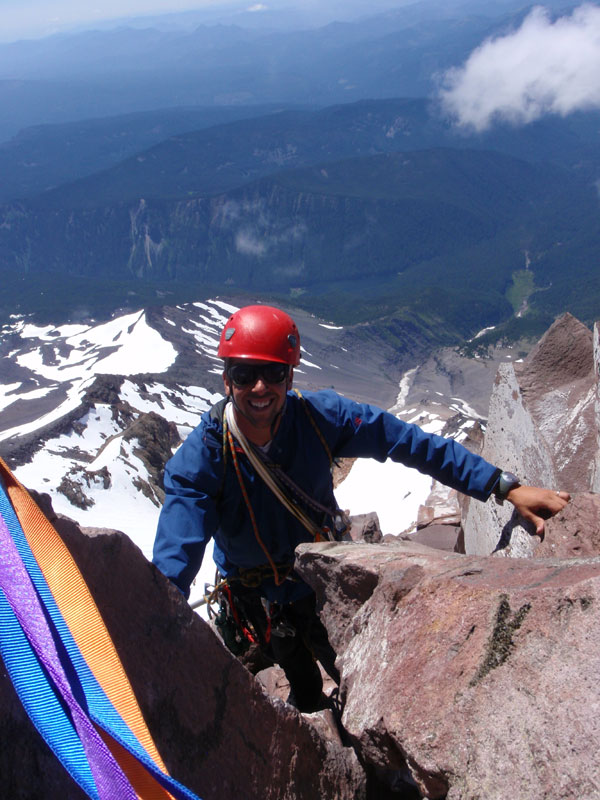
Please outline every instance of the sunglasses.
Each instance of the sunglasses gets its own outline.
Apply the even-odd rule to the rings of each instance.
[[[283,382],[287,379],[289,372],[289,366],[286,364],[273,362],[259,365],[245,364],[235,364],[228,367],[226,373],[228,377],[236,386],[240,387],[253,386],[260,377],[267,384],[279,384]]]

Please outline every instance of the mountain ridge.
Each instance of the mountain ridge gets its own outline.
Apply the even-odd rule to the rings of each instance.
[[[0,201],[5,202],[41,193],[60,185],[106,169],[134,154],[169,138],[192,130],[196,131],[228,121],[259,116],[276,111],[276,107],[255,106],[235,107],[186,107],[133,112],[116,116],[89,119],[60,124],[42,124],[22,129],[11,139],[0,144],[0,169],[3,179],[0,189]]]
[[[143,197],[168,197],[212,193],[239,186],[276,171],[386,152],[402,152],[440,147],[492,150],[530,162],[546,161],[574,169],[577,175],[593,178],[600,161],[596,134],[600,113],[594,112],[575,114],[566,119],[543,120],[519,130],[503,125],[485,134],[468,134],[457,129],[435,109],[431,101],[420,98],[398,98],[385,100],[365,100],[313,110],[288,110],[221,123],[201,130],[191,130],[163,140],[148,149],[136,148],[136,153],[119,163],[70,184],[57,187],[46,196],[38,191],[38,204],[51,203],[89,206],[113,201]],[[11,148],[6,144],[0,147],[0,164],[15,174],[14,185],[18,185],[18,173],[11,161]],[[57,138],[68,137],[72,126],[48,126]],[[180,113],[192,113],[185,111],[165,111],[167,125],[175,124]],[[124,117],[115,117],[115,137],[120,135]],[[27,163],[36,157],[23,149],[21,158]],[[29,178],[29,167],[22,167],[23,179]]]
[[[505,295],[514,274],[527,260],[538,287],[548,287],[531,298],[532,307],[548,301],[550,282],[565,280],[564,263],[572,260],[570,276],[590,269],[586,261],[578,265],[572,254],[593,241],[598,226],[596,190],[561,168],[528,164],[495,152],[439,149],[401,154],[383,154],[270,175],[225,194],[181,200],[146,200],[90,209],[40,208],[29,202],[0,207],[0,271],[12,277],[3,299],[6,316],[12,313],[11,292],[21,291],[14,277],[22,274],[35,292],[35,276],[76,277],[125,282],[121,303],[135,287],[153,284],[157,290],[168,291],[171,283],[188,284],[192,293],[202,286],[227,286],[241,290],[302,297],[307,291],[319,304],[318,296],[338,292],[338,299],[331,297],[333,316],[347,298],[361,296],[364,319],[374,312],[368,301],[380,297],[388,315],[401,308],[444,318],[444,307],[433,295],[427,307],[428,290],[436,286],[445,296],[449,320],[459,305],[470,325],[461,327],[464,338],[490,324],[490,317],[477,316],[477,293],[495,295],[496,312],[509,317]],[[63,299],[75,308],[88,298],[74,296],[75,282]],[[573,311],[590,298],[573,298]],[[554,289],[554,303],[561,304],[561,293]],[[463,298],[452,291],[461,284]],[[333,181],[335,193],[327,192]]]
[[[87,32],[69,37],[39,43],[23,43],[29,53],[17,71],[19,47],[0,46],[0,77],[13,82],[0,84],[0,100],[3,110],[0,138],[8,138],[25,125],[176,105],[230,105],[292,102],[298,104],[321,105],[351,101],[362,97],[427,96],[436,88],[434,75],[460,63],[485,37],[504,32],[519,23],[527,11],[516,2],[488,8],[487,19],[461,4],[417,3],[394,14],[375,15],[374,23],[364,18],[345,24],[308,31],[261,32],[237,27],[236,36],[244,38],[243,47],[234,48],[231,41],[221,42],[221,50],[211,45],[212,28],[208,27],[197,36],[185,32],[131,31],[137,43],[145,36],[151,41],[145,51],[123,46],[124,30],[96,32],[94,41],[111,52],[123,51],[123,59],[106,59],[89,45]],[[547,6],[569,8],[576,3],[548,0]]]

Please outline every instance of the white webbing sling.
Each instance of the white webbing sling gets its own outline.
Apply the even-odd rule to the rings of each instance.
[[[239,428],[234,413],[233,405],[230,401],[225,408],[225,415],[227,424],[231,432],[236,439],[255,470],[271,491],[284,506],[309,532],[317,540],[321,540],[325,534],[331,541],[335,541],[332,531],[320,527],[307,516],[282,490],[273,477],[268,468],[258,455]]]

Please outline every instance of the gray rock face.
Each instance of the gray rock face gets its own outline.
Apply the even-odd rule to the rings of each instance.
[[[565,314],[556,321],[533,349],[517,373],[523,399],[538,431],[551,453],[553,471],[560,488],[572,492],[589,490],[597,440],[594,426],[596,386],[597,382],[594,369],[593,338],[590,330],[570,315]]]
[[[94,535],[85,535],[73,522],[53,519],[83,574],[110,631],[158,748],[171,774],[206,800],[227,798],[309,800],[319,797],[352,799],[365,797],[365,775],[352,750],[327,737],[292,707],[267,695],[259,682],[232,656],[209,626],[192,611],[181,594],[148,561],[123,533],[94,531]],[[0,769],[3,797],[54,800],[76,800],[85,796],[54,758],[33,727],[17,699],[4,669],[0,670],[0,702],[3,712],[0,721]]]
[[[600,414],[598,399],[598,344],[595,359],[592,332],[567,313],[559,318],[531,352],[523,364],[505,364],[499,368],[490,402],[489,419],[482,454],[486,459],[520,476],[525,483],[574,492],[590,491],[598,482],[598,418]],[[501,507],[492,500],[485,504],[467,500],[463,520],[466,553],[525,557],[533,555],[540,538],[531,536],[508,502]]]
[[[596,432],[596,455],[593,468],[591,490],[596,493],[600,492],[600,327],[597,323],[594,327],[593,347],[594,345],[594,365],[596,381],[595,394],[595,412],[594,429]]]
[[[600,763],[596,755],[600,742],[597,677],[600,661],[600,559],[495,559],[444,553],[404,542],[378,544],[303,544],[298,551],[298,568],[315,589],[323,606],[322,615],[339,656],[345,702],[342,722],[365,761],[388,771],[409,768],[424,797],[452,800],[507,800],[559,800],[600,797]]]

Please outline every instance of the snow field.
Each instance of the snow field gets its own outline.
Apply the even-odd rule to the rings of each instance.
[[[397,535],[404,532],[409,532],[415,526],[419,507],[429,495],[432,483],[432,478],[415,470],[388,460],[383,463],[370,459],[358,459],[354,464],[348,476],[335,491],[336,498],[340,507],[353,515],[375,511],[378,516],[382,533]]]
[[[44,364],[40,350],[33,350],[16,358],[19,365],[58,383],[69,381],[78,381],[90,375],[106,374],[129,375],[146,372],[165,372],[176,358],[177,353],[173,346],[161,337],[159,333],[149,326],[143,311],[120,317],[103,324],[64,336],[61,328],[55,329],[60,336],[52,337],[53,342],[71,348],[67,356],[60,356],[56,365]],[[47,337],[47,330],[42,329]],[[64,326],[68,329],[74,326]]]
[[[27,424],[23,424],[0,432],[0,441],[4,440],[16,435],[21,436],[35,431],[58,420],[78,407],[87,388],[93,380],[93,378],[87,378],[69,387],[67,391],[67,397],[63,402],[47,413]],[[42,394],[43,390],[39,390],[40,393],[36,393],[36,397],[43,397],[55,387],[50,387]],[[19,399],[15,396],[14,400]],[[26,398],[27,394],[22,397]]]
[[[345,480],[335,489],[335,495],[340,507],[351,515],[367,513],[374,511],[378,514],[382,534],[398,534],[411,531],[416,525],[419,506],[424,504],[431,491],[433,479],[413,469],[389,460],[382,463],[373,459],[357,459]],[[443,426],[443,421],[433,414],[426,414],[416,418],[424,416],[430,420],[419,426],[430,433],[439,433]]]
[[[218,393],[212,393],[200,386],[189,386],[179,392],[174,391],[161,384],[146,384],[148,393],[160,395],[160,399],[152,400],[140,397],[138,389],[134,383],[126,380],[122,386],[120,394],[121,398],[134,408],[142,412],[149,412],[153,411],[166,419],[179,425],[196,427],[200,420],[200,416],[223,396]]]
[[[48,441],[31,462],[16,469],[15,474],[24,485],[35,487],[51,496],[54,510],[73,519],[83,526],[113,528],[125,532],[142,551],[147,558],[151,558],[153,542],[160,508],[137,489],[133,481],[148,480],[148,473],[144,464],[133,452],[136,443],[123,441],[120,430],[112,418],[109,406],[99,406],[87,416],[88,425],[82,435],[74,433]],[[81,484],[85,495],[95,503],[85,510],[74,505],[57,489],[64,475]],[[84,469],[87,474],[95,472],[106,466],[110,476],[110,488],[105,490],[102,479],[91,479],[89,487],[80,477],[80,471]],[[95,458],[89,462],[66,456],[64,452],[74,448]],[[74,466],[79,471],[71,476],[70,471]]]

